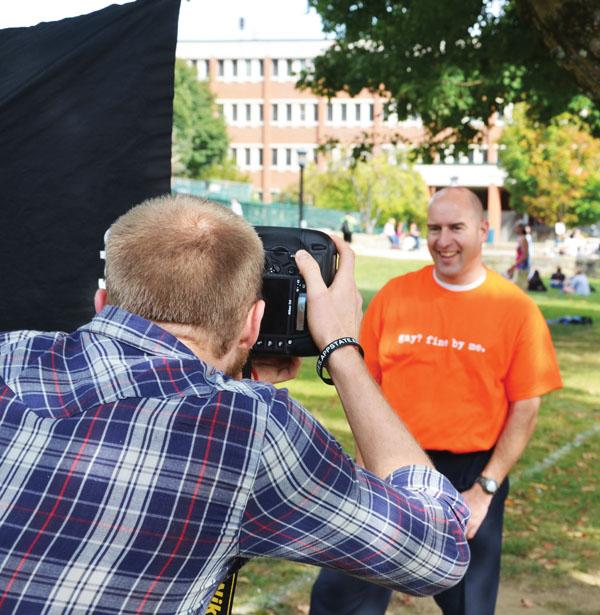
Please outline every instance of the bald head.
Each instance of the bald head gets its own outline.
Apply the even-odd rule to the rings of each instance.
[[[476,194],[467,188],[461,187],[447,187],[434,193],[429,202],[430,208],[439,201],[446,200],[451,200],[457,205],[469,209],[476,221],[484,221],[484,211],[480,200]]]
[[[449,284],[462,285],[470,284],[486,273],[482,263],[482,245],[487,235],[488,225],[484,218],[481,202],[473,192],[465,188],[449,187],[435,193],[429,202],[427,244],[434,262],[435,270],[438,277]]]

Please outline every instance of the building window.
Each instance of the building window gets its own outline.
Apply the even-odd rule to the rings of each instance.
[[[300,104],[299,108],[300,112],[300,121],[302,122],[306,122],[306,105],[304,104]]]
[[[341,106],[341,120],[342,122],[346,122],[347,120],[347,104],[345,103],[343,103],[339,106]]]
[[[287,166],[291,166],[292,162],[292,149],[290,148],[286,148],[285,153],[286,151],[286,164]]]
[[[238,62],[235,58],[234,60],[231,60],[232,71],[232,75],[233,77],[237,77],[238,75]]]
[[[250,59],[246,59],[245,63],[246,65],[246,75],[249,77],[251,77],[252,73],[252,60]]]
[[[218,115],[221,117],[223,117],[224,109],[224,105],[222,104],[218,104],[217,107]]]
[[[271,151],[271,166],[276,167],[278,164],[278,149],[276,148],[272,148]]]
[[[316,164],[318,161],[318,149],[316,148],[314,149],[313,150],[313,160]]]
[[[209,62],[208,60],[204,60],[203,62],[204,68],[204,72],[203,76],[204,78],[208,77],[209,73]]]
[[[263,164],[263,148],[258,148],[258,152],[259,166],[262,166]]]
[[[278,64],[280,62],[276,59],[272,59],[272,76],[274,77],[278,77],[279,72],[279,68]]]
[[[294,74],[293,67],[293,60],[291,59],[287,59],[287,74],[288,76],[292,76]]]
[[[259,76],[262,77],[264,76],[264,60],[260,59],[259,62]]]
[[[275,102],[273,105],[272,103],[272,120],[273,122],[277,122],[278,120],[278,106]]]
[[[333,120],[333,107],[332,103],[328,103],[327,106],[327,120],[330,122],[334,121]]]
[[[259,104],[259,121],[262,122],[264,121],[264,106],[263,104]]]
[[[315,122],[318,122],[319,120],[319,108],[318,104],[314,104],[313,107],[313,118]]]
[[[359,103],[358,102],[355,106],[355,120],[358,122],[362,121],[361,120],[361,104]]]
[[[238,118],[238,113],[237,104],[233,103],[235,104],[232,104],[232,120],[233,122],[237,122]]]
[[[374,120],[374,105],[375,104],[371,103],[369,105],[369,119],[372,123]]]
[[[224,75],[224,60],[220,59],[219,59],[217,63],[218,65],[218,69],[217,71],[218,77],[223,77]]]
[[[230,158],[235,162],[237,162],[237,150],[235,147],[231,147],[233,148],[230,148]]]
[[[289,122],[293,121],[292,120],[292,104],[286,104],[286,120]]]
[[[251,162],[251,149],[249,148],[245,148],[245,164],[248,166],[250,166]]]
[[[247,122],[251,122],[252,118],[252,108],[251,104],[246,104],[245,106],[246,116],[246,120]]]

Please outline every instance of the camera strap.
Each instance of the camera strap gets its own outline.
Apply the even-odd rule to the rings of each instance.
[[[233,603],[239,569],[249,560],[239,558],[232,568],[224,581],[219,584],[205,611],[205,615],[232,615]]]

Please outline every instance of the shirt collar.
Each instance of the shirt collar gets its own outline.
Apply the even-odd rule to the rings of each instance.
[[[173,335],[159,326],[141,317],[111,305],[107,306],[93,318],[91,322],[83,326],[80,330],[87,331],[112,338],[137,348],[147,353],[155,355],[197,359],[196,355]]]
[[[462,285],[449,284],[439,279],[435,271],[435,268],[432,268],[433,276],[434,281],[440,286],[450,291],[455,292],[463,292],[475,289],[482,285],[485,281],[487,276],[487,270],[484,270],[481,276],[476,279],[475,281],[468,284]]]

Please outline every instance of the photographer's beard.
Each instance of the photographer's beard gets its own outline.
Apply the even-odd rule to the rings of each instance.
[[[247,349],[240,348],[235,351],[233,356],[228,366],[224,370],[224,374],[232,378],[238,379],[242,379],[242,370],[248,359],[250,352],[251,351]]]

